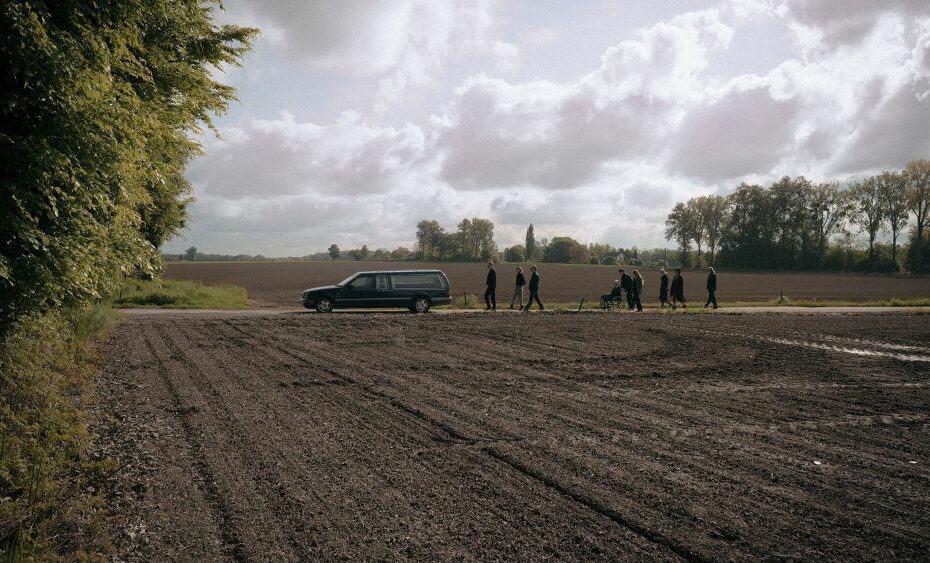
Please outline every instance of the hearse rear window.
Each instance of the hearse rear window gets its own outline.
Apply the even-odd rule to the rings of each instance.
[[[429,273],[420,273],[416,274],[398,274],[394,275],[394,288],[432,288],[441,289],[445,288],[445,283],[443,279],[439,274]]]

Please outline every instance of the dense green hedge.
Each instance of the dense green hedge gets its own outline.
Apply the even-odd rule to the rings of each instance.
[[[212,69],[219,64],[236,64],[255,30],[214,24],[213,17],[220,4],[195,0],[35,0],[0,2],[0,559],[11,554],[80,554],[80,548],[63,546],[60,527],[81,495],[73,492],[85,441],[80,391],[87,365],[86,342],[97,325],[88,318],[90,304],[109,295],[131,277],[154,277],[161,267],[156,248],[183,225],[189,188],[182,171],[200,148],[194,140],[200,128],[210,126],[210,115],[225,110],[235,91],[213,80]]]

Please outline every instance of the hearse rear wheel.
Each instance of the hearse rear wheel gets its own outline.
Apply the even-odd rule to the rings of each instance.
[[[420,297],[415,300],[411,309],[413,312],[420,313],[427,313],[430,308],[430,303],[428,299],[423,297]]]

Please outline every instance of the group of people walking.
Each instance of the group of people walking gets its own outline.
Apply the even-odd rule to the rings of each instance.
[[[515,279],[515,290],[510,305],[510,309],[513,309],[515,304],[519,301],[519,308],[523,310],[529,310],[535,299],[540,311],[545,309],[539,297],[539,288],[540,278],[538,269],[534,264],[531,268],[531,274],[529,282],[529,297],[524,307],[523,300],[524,288],[527,284],[522,267],[517,267]],[[496,310],[496,297],[497,277],[495,268],[492,261],[488,261],[488,271],[486,279],[486,290],[484,296],[487,310]]]
[[[614,286],[610,293],[601,296],[602,305],[607,308],[620,302],[623,295],[625,293],[628,308],[632,310],[643,311],[642,300],[644,279],[638,270],[634,270],[630,276],[622,267],[619,271],[620,278],[614,281]],[[674,277],[670,280],[666,269],[660,269],[661,273],[658,298],[662,308],[669,307],[674,309],[679,306],[687,307],[684,295],[684,280],[680,268],[676,268]],[[717,276],[713,268],[709,268],[706,287],[709,295],[704,307],[710,307],[719,308],[716,300]]]
[[[615,280],[610,293],[601,296],[602,307],[607,308],[621,303],[625,295],[628,310],[643,311],[642,299],[645,280],[638,270],[633,270],[631,275],[622,268],[618,270],[619,279]],[[665,268],[661,270],[658,299],[662,308],[669,307],[675,310],[678,306],[687,307],[684,294],[684,280],[680,268],[676,268],[674,277],[670,280]],[[510,305],[511,310],[516,304],[522,310],[527,311],[535,300],[540,310],[545,309],[539,298],[539,287],[540,279],[538,267],[533,264],[529,284],[529,298],[524,306],[524,288],[527,284],[522,266],[516,268],[514,293]],[[497,273],[491,260],[487,262],[488,270],[486,281],[485,301],[487,310],[496,310]],[[717,277],[714,268],[709,268],[706,285],[708,297],[704,307],[712,306],[718,308],[716,297]]]

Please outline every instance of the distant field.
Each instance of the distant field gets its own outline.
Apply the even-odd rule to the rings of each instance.
[[[338,262],[275,262],[169,263],[166,268],[166,279],[195,280],[210,285],[232,284],[244,287],[256,306],[266,307],[299,306],[300,293],[306,288],[339,282],[353,272],[367,270],[436,268],[445,271],[450,278],[454,295],[483,293],[486,267],[481,263]],[[895,299],[930,298],[930,279],[901,276],[830,273],[733,273],[718,271],[718,301],[766,301],[778,298],[781,290],[791,300],[848,301],[859,302]],[[541,294],[544,301],[557,302],[577,301],[582,298],[591,302],[609,290],[617,274],[617,267],[610,266],[539,264],[542,279]],[[685,296],[690,302],[704,299],[705,272],[686,270],[684,274],[686,282]],[[498,301],[509,299],[513,286],[512,280],[516,264],[497,265],[498,277]],[[658,297],[659,272],[653,269],[640,269],[646,279],[644,303],[654,303]],[[522,265],[528,272],[528,264]]]

